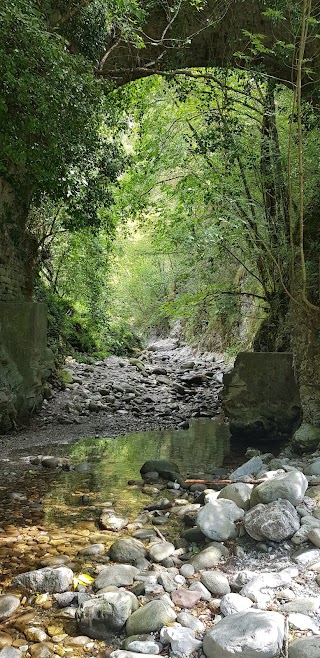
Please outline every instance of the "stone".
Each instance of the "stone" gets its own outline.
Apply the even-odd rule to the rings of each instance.
[[[320,637],[307,637],[301,638],[295,640],[289,644],[288,658],[319,658],[320,654]]]
[[[160,652],[160,648],[159,644],[152,639],[143,641],[139,640],[133,640],[128,643],[127,647],[129,651],[136,652],[140,654],[147,654],[158,655]]]
[[[292,555],[292,559],[300,566],[304,567],[308,567],[320,561],[320,550],[315,548],[316,549],[301,548]]]
[[[309,630],[316,634],[320,634],[320,629],[318,625],[314,620],[307,615],[299,613],[290,613],[288,616],[289,625],[293,627],[294,629],[303,631],[305,630]]]
[[[174,462],[170,460],[160,459],[153,460],[149,460],[144,463],[140,470],[141,476],[149,472],[155,471],[159,473],[160,477],[170,480],[176,480],[175,476],[179,473],[179,469],[178,465]]]
[[[255,575],[247,582],[243,586],[240,593],[249,598],[254,602],[259,602],[260,598],[260,590],[267,590],[277,588],[285,585],[289,585],[294,577],[298,577],[299,573],[298,569],[292,568],[288,568],[278,572],[262,572]]]
[[[117,532],[124,528],[128,525],[129,521],[127,518],[118,517],[113,511],[109,510],[104,510],[100,515],[99,524],[102,529],[114,532]]]
[[[46,632],[42,629],[38,627],[34,626],[30,626],[24,630],[24,634],[27,639],[32,642],[45,642],[48,638]]]
[[[298,388],[294,378],[292,359],[292,354],[276,352],[242,352],[237,355],[233,370],[229,373],[224,374],[223,381],[224,387],[221,395],[223,409],[230,422],[230,430],[233,435],[240,436],[255,440],[264,440],[267,436],[277,439],[280,434],[291,434],[300,418],[301,412],[301,406]]]
[[[149,547],[149,556],[153,562],[161,562],[172,555],[175,551],[174,545],[169,542],[165,541],[161,541],[153,544]]]
[[[255,540],[260,541],[264,539],[268,539],[277,542],[287,539],[293,536],[296,531],[300,528],[300,518],[294,507],[289,501],[280,499],[268,504],[258,504],[245,514],[244,521],[244,526],[248,534]]]
[[[143,543],[136,539],[132,538],[128,539],[118,539],[109,548],[108,554],[112,561],[117,562],[130,564],[140,568],[147,568],[149,564],[145,558],[146,552]]]
[[[158,577],[158,581],[163,587],[166,592],[170,593],[176,590],[178,586],[178,585],[175,581],[173,575],[165,571],[160,573]]]
[[[303,423],[295,432],[292,439],[292,447],[299,452],[305,453],[306,452],[312,452],[317,449],[320,443],[320,428],[315,426],[308,423]]]
[[[320,528],[312,528],[307,534],[307,538],[318,548],[320,548]]]
[[[6,619],[12,615],[17,609],[20,605],[20,599],[13,595],[0,595],[0,620]]]
[[[253,476],[257,474],[265,466],[260,456],[255,456],[243,464],[230,474],[229,479],[234,480],[246,476]]]
[[[295,506],[302,502],[306,491],[308,487],[308,483],[307,479],[303,473],[299,471],[290,471],[290,472],[279,475],[256,486],[253,490],[251,495],[250,506],[252,507],[260,503],[267,504],[281,498],[289,501],[294,506]]]
[[[22,654],[22,652],[18,649],[14,648],[11,646],[7,646],[3,648],[2,648],[0,652],[0,658],[21,658]]]
[[[307,614],[310,612],[315,612],[319,610],[320,604],[320,597],[298,597],[293,600],[282,605],[281,607],[281,611],[299,613],[303,614]]]
[[[171,595],[172,600],[175,605],[181,608],[193,608],[201,598],[201,593],[197,591],[192,591],[194,590],[180,588],[174,591]]]
[[[233,501],[226,499],[220,499],[215,502],[206,504],[198,513],[197,518],[197,524],[205,536],[213,540],[223,542],[236,537],[238,533],[235,523],[238,521],[243,519],[244,511],[238,507]]]
[[[250,499],[252,490],[252,486],[242,482],[230,484],[225,487],[220,491],[218,495],[218,499],[225,498],[233,501],[237,506],[245,511],[249,509],[250,505]]]
[[[194,581],[190,586],[189,590],[199,592],[201,596],[201,600],[208,601],[212,598],[211,596],[211,592],[206,588],[204,584],[199,581]]]
[[[203,571],[201,574],[201,582],[210,592],[216,596],[223,596],[231,591],[228,580],[224,573],[217,571]]]
[[[247,610],[249,611],[240,612],[226,617],[220,621],[204,636],[203,647],[204,653],[208,658],[278,658],[281,652],[284,636],[284,617],[278,613],[274,612],[266,612],[259,610]]]
[[[138,609],[138,602],[135,596],[131,593],[124,590],[118,590],[101,594],[81,604],[76,613],[76,618],[80,631],[91,638],[99,640],[108,640],[115,633],[121,631],[132,613]]]
[[[54,598],[57,602],[60,608],[64,608],[69,606],[77,596],[77,593],[73,591],[69,591],[62,593],[58,594],[54,594]]]
[[[195,569],[193,565],[191,564],[183,564],[180,568],[180,574],[185,577],[188,578],[192,577],[194,575],[195,571]]]
[[[199,619],[193,615],[187,612],[180,612],[177,616],[177,622],[183,626],[190,628],[197,633],[197,632],[201,633],[205,630],[205,626],[200,619]]]
[[[45,568],[20,574],[12,580],[12,585],[41,593],[47,592],[50,593],[58,593],[67,591],[73,583],[74,574],[72,570],[66,567],[50,568],[45,566]]]
[[[104,568],[97,577],[94,582],[94,588],[98,590],[102,589],[111,585],[118,586],[128,586],[132,585],[135,578],[140,571],[135,567],[130,565],[117,565]]]
[[[249,598],[241,595],[237,593],[229,593],[222,597],[220,604],[220,611],[224,616],[228,616],[248,609],[252,607],[253,603]]]
[[[308,466],[304,469],[304,473],[307,475],[311,475],[320,476],[320,460],[319,458],[314,461]]]
[[[169,643],[173,652],[179,655],[188,656],[200,648],[202,643],[195,638],[195,631],[187,627],[171,627],[162,627],[160,634],[160,640],[163,645]]]
[[[151,601],[134,612],[129,618],[126,625],[126,632],[128,636],[144,633],[159,631],[162,627],[175,621],[176,617],[176,614],[169,604],[162,600],[156,599]]]
[[[137,641],[139,642],[154,641],[154,639],[152,635],[148,634],[137,634],[139,635],[135,635],[127,637],[122,641],[121,645],[121,649],[125,650],[129,650],[129,645],[133,642]]]
[[[6,646],[11,646],[13,641],[13,639],[11,635],[2,631],[0,631],[0,649]]]
[[[220,561],[222,557],[228,557],[229,553],[227,548],[221,544],[216,542],[212,542],[211,544],[204,549],[195,555],[190,559],[190,563],[194,568],[197,572],[203,569],[209,569],[217,566]]]

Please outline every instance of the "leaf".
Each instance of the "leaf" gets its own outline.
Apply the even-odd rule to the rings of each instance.
[[[73,582],[74,589],[76,589],[78,585],[86,586],[90,585],[94,582],[94,578],[87,574],[78,574],[80,575],[74,577]]]

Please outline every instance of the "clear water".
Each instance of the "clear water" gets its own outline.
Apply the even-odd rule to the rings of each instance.
[[[230,449],[230,437],[228,427],[217,419],[203,419],[192,420],[189,430],[175,430],[147,431],[111,438],[92,438],[79,441],[67,447],[67,453],[71,458],[76,470],[59,472],[44,500],[47,520],[62,523],[68,517],[72,516],[92,517],[91,510],[86,510],[81,503],[81,496],[89,495],[90,504],[95,506],[108,501],[113,502],[117,513],[132,517],[139,512],[150,501],[139,487],[128,486],[128,480],[140,479],[140,468],[147,459],[171,459],[176,462],[183,476],[210,472],[212,468],[221,466]]]

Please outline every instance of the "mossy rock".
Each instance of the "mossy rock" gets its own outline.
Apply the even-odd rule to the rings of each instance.
[[[58,375],[61,381],[65,384],[72,384],[73,382],[73,377],[69,370],[63,369],[61,369],[58,371]]]
[[[292,443],[292,447],[296,450],[301,453],[305,453],[312,452],[317,449],[320,443],[320,427],[312,425],[309,423],[303,423],[296,431],[293,436]]]

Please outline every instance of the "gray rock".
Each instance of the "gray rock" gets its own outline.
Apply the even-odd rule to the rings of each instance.
[[[172,555],[175,551],[174,545],[169,542],[165,541],[161,541],[153,544],[149,548],[149,555],[152,561],[157,562],[161,562]]]
[[[217,596],[224,596],[230,592],[230,588],[228,580],[226,576],[222,572],[216,571],[203,571],[201,574],[201,583],[213,594]]]
[[[299,613],[290,613],[288,616],[288,622],[294,629],[303,631],[308,630],[312,631],[315,634],[319,635],[320,629],[318,625],[310,616]]]
[[[320,637],[308,637],[295,640],[289,645],[288,658],[319,658],[320,654]]]
[[[134,565],[139,568],[148,568],[149,564],[145,558],[146,552],[143,543],[136,539],[131,538],[129,539],[118,539],[109,548],[108,554],[112,561]]]
[[[45,568],[23,573],[15,577],[12,582],[13,586],[22,587],[32,591],[43,593],[58,593],[67,591],[73,583],[74,574],[72,570],[66,567],[51,568],[47,567]]]
[[[289,501],[294,506],[295,506],[302,502],[306,491],[308,487],[308,481],[304,474],[299,471],[290,471],[290,472],[279,475],[256,486],[253,490],[251,495],[250,504],[251,507],[260,503],[267,504],[278,499],[284,499]]]
[[[0,658],[21,658],[22,654],[22,652],[18,649],[16,649],[11,646],[7,646],[0,650]]]
[[[128,643],[127,647],[129,651],[137,652],[140,654],[147,654],[158,655],[160,652],[160,648],[159,644],[152,639],[143,641],[139,640],[133,640],[129,643]]]
[[[183,564],[180,568],[180,574],[185,577],[188,578],[193,576],[195,572],[195,567],[191,564]]]
[[[250,499],[252,490],[252,486],[242,482],[230,484],[225,487],[220,491],[218,495],[218,499],[225,498],[231,500],[240,508],[244,510],[248,510],[250,506]]]
[[[228,557],[229,553],[227,548],[219,543],[213,542],[200,552],[191,558],[190,562],[196,571],[199,571],[203,569],[209,569],[217,566],[222,557]]]
[[[264,462],[262,460],[260,456],[255,456],[243,464],[230,474],[229,479],[234,480],[244,476],[254,475],[258,473],[264,466]]]
[[[292,444],[294,449],[301,452],[311,452],[319,447],[320,441],[320,427],[315,426],[308,423],[303,423],[295,432],[292,439]]]
[[[111,585],[118,586],[128,586],[132,585],[135,578],[140,571],[135,567],[130,565],[117,565],[104,568],[97,577],[94,582],[94,587],[98,590],[102,589]]]
[[[195,591],[200,593],[201,595],[201,600],[208,601],[212,598],[211,593],[204,584],[198,581],[194,581],[189,588],[190,591]]]
[[[198,640],[195,639],[195,631],[187,627],[179,627],[162,627],[160,634],[160,640],[163,644],[170,643],[171,649],[173,652],[179,655],[188,656],[192,653],[200,648],[202,643]]]
[[[298,576],[299,572],[298,569],[292,568],[288,568],[277,572],[262,572],[255,575],[241,588],[241,595],[246,596],[255,602],[258,602],[260,598],[260,590],[267,590],[277,588],[285,585],[289,585],[294,577]]]
[[[180,612],[177,616],[177,622],[181,624],[181,625],[185,627],[190,628],[194,631],[200,633],[204,631],[205,627],[203,623],[198,618],[191,614],[186,612]]]
[[[204,653],[208,658],[278,658],[281,652],[284,636],[284,617],[278,613],[274,612],[266,612],[259,610],[251,610],[240,612],[226,617],[219,622],[205,635],[203,645]]]
[[[70,591],[71,592],[68,591],[63,593],[57,594],[54,595],[54,598],[57,602],[60,608],[64,608],[69,606],[73,601],[73,600],[78,598],[78,593]]]
[[[287,500],[280,499],[268,504],[258,504],[245,514],[244,521],[244,526],[248,534],[254,539],[259,541],[267,539],[278,542],[293,536],[296,531],[300,528],[300,517],[291,503]]]
[[[126,627],[127,635],[131,635],[154,632],[159,630],[164,626],[173,622],[176,618],[176,614],[170,606],[162,600],[153,600],[148,603],[134,612],[128,620]]]
[[[100,640],[109,640],[111,635],[120,631],[124,626],[133,611],[138,609],[138,602],[135,596],[131,593],[124,590],[118,590],[105,593],[95,597],[81,604],[76,613],[76,618],[80,631],[92,638]]]
[[[16,611],[20,604],[20,599],[13,595],[0,595],[0,620],[5,619],[10,616]]]
[[[174,579],[174,576],[169,573],[164,571],[160,573],[158,577],[158,581],[163,587],[166,592],[170,593],[177,589],[178,585]]]
[[[224,616],[228,616],[248,609],[252,607],[253,603],[249,598],[241,595],[237,593],[228,593],[221,599],[220,606],[220,611]]]
[[[315,548],[316,549],[301,548],[292,555],[292,559],[300,566],[307,567],[312,565],[320,561],[320,550]]]
[[[109,510],[103,510],[100,516],[99,523],[101,528],[109,531],[116,532],[124,528],[128,525],[129,521],[127,518],[118,517],[113,511]]]
[[[281,611],[299,613],[303,614],[307,614],[310,612],[315,612],[319,610],[320,604],[320,597],[298,597],[291,601],[287,602],[281,606]]]
[[[314,461],[308,466],[306,467],[304,471],[306,475],[311,475],[320,476],[320,458],[319,458]]]
[[[235,522],[241,520],[244,515],[244,511],[238,507],[233,501],[221,498],[215,502],[206,504],[198,513],[197,518],[197,524],[205,536],[213,540],[222,542],[237,537],[238,531]]]
[[[311,530],[310,528],[307,534],[307,538],[318,548],[320,548],[320,528],[312,528]]]

